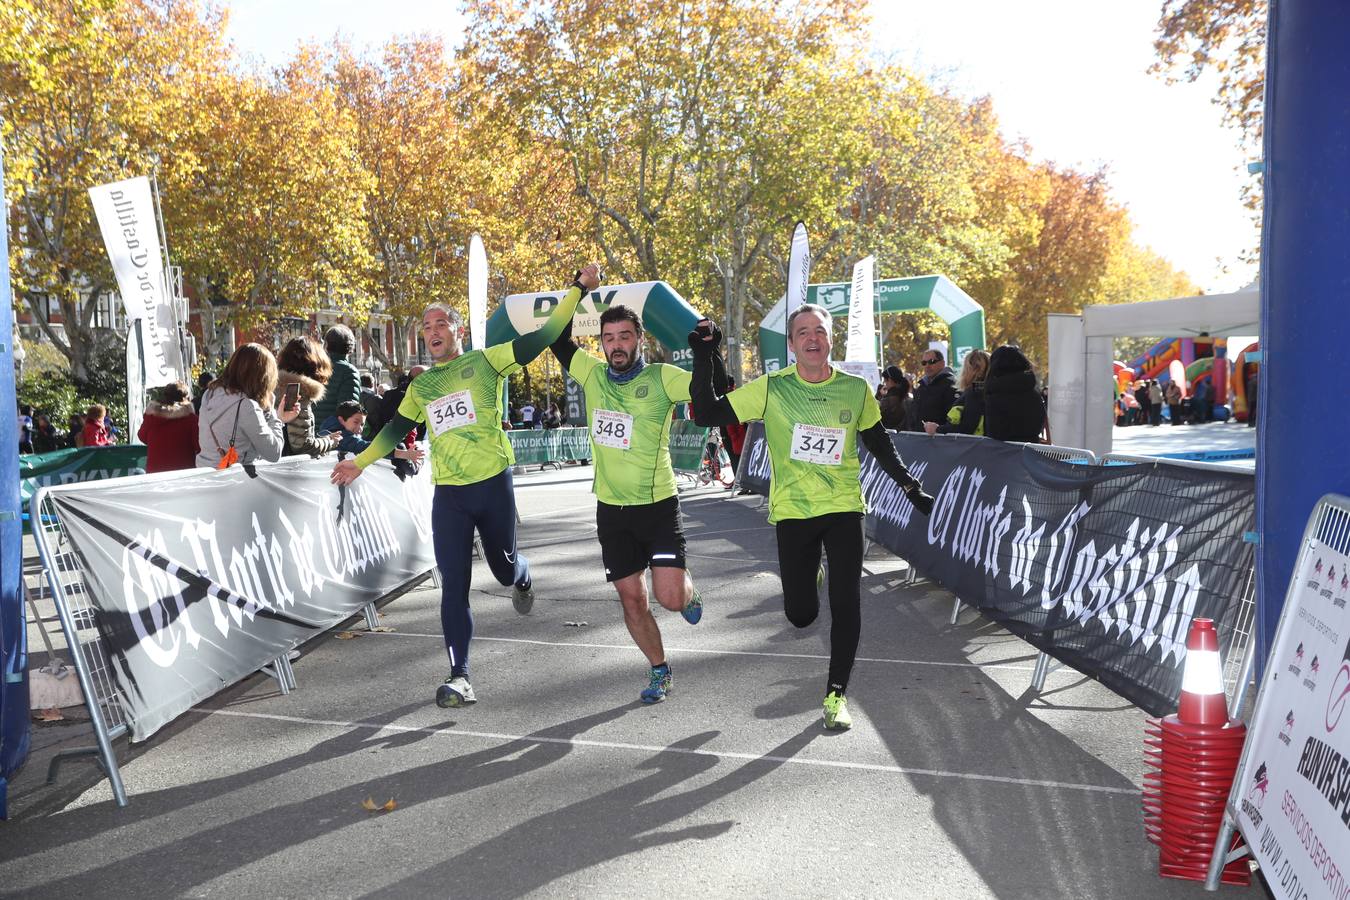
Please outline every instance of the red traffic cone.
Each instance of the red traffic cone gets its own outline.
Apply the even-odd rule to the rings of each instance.
[[[1177,719],[1185,724],[1225,726],[1229,721],[1224,690],[1217,632],[1212,619],[1196,618],[1192,622],[1187,641],[1187,656],[1185,661]]]

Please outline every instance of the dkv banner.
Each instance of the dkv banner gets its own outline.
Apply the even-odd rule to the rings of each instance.
[[[187,709],[374,602],[420,578],[435,567],[429,510],[433,494],[428,466],[404,481],[382,460],[346,489],[329,484],[333,460],[304,458],[266,465],[178,473],[52,489],[49,496],[81,562],[94,619],[134,740],[143,740]]]
[[[149,181],[144,176],[88,189],[116,279],[129,322],[142,321],[141,340],[145,362],[145,376],[148,386],[153,387],[184,379],[184,368],[179,340],[177,317],[167,289],[163,258]]]

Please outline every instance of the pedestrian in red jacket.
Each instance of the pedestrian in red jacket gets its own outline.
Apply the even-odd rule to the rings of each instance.
[[[146,471],[150,473],[193,468],[198,451],[198,422],[187,386],[178,381],[151,391],[153,399],[148,403],[138,434],[139,440],[147,446],[147,460]]]
[[[104,422],[106,414],[106,408],[100,404],[93,404],[87,408],[85,424],[79,440],[79,447],[95,447],[111,445],[113,440]]]

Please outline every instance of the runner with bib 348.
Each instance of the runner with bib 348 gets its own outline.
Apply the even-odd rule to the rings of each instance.
[[[600,315],[603,360],[581,350],[571,338],[570,323],[551,348],[564,369],[584,390],[594,462],[593,490],[597,497],[597,528],[607,580],[614,584],[622,603],[625,625],[650,664],[648,684],[639,696],[648,705],[665,700],[674,683],[665,655],[660,629],[649,608],[645,574],[650,566],[653,593],[661,607],[680,612],[688,623],[696,625],[702,615],[702,600],[687,572],[677,488],[669,448],[673,406],[689,400],[690,374],[673,365],[644,362],[641,351],[643,327],[636,313],[624,305],[614,305]]]
[[[336,464],[331,478],[335,484],[351,484],[366,466],[387,455],[402,437],[422,422],[428,427],[434,493],[432,509],[433,543],[442,582],[442,625],[451,671],[437,691],[437,704],[443,707],[457,707],[477,702],[469,677],[469,650],[474,626],[469,601],[474,529],[479,532],[486,561],[498,583],[514,586],[513,604],[518,614],[528,614],[533,606],[533,588],[528,560],[518,552],[516,541],[516,506],[510,468],[516,460],[502,426],[503,381],[543,352],[570,322],[583,292],[598,287],[598,266],[584,267],[541,330],[481,350],[463,351],[464,328],[456,310],[435,303],[423,313],[423,339],[435,365],[411,381],[395,416],[360,455]]]
[[[832,621],[830,661],[823,720],[827,729],[848,729],[852,723],[845,696],[861,632],[860,586],[864,546],[863,519],[865,508],[860,482],[857,441],[861,439],[882,469],[901,486],[910,502],[926,516],[935,502],[903,465],[881,421],[878,404],[866,380],[835,369],[831,364],[831,316],[823,307],[805,303],[792,313],[787,322],[788,344],[798,358],[796,364],[763,376],[722,397],[714,386],[714,357],[722,335],[710,321],[702,320],[688,338],[695,357],[691,388],[695,419],[704,426],[763,420],[771,467],[769,520],[776,528],[785,614],[794,627],[803,628],[815,621],[820,609],[818,574],[823,549],[829,560],[828,589]]]

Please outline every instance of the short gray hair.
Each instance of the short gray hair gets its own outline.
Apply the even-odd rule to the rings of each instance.
[[[828,310],[821,306],[816,304],[804,303],[795,309],[787,319],[786,329],[785,334],[790,337],[795,319],[802,314],[811,313],[819,314],[824,320],[828,329],[832,324],[832,316]]]
[[[438,302],[429,304],[424,310],[423,318],[432,311],[439,311],[445,314],[453,327],[462,327],[462,320],[460,314],[453,308],[446,303]]]

